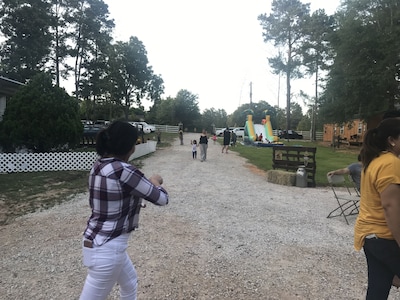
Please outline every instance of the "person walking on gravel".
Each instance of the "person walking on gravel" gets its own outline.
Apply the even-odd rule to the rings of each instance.
[[[208,138],[206,130],[203,129],[203,130],[200,137],[199,142],[201,157],[201,162],[205,161],[207,157],[208,142]]]
[[[194,140],[191,142],[192,148],[192,157],[193,159],[197,159],[197,149],[199,145],[198,145],[196,140]]]
[[[224,130],[223,135],[223,144],[222,153],[223,153],[225,149],[225,153],[228,153],[228,150],[231,139],[231,133],[229,129],[229,127],[228,127]]]
[[[178,133],[180,142],[180,145],[183,145],[183,131],[181,128]]]
[[[89,176],[89,201],[91,212],[83,238],[83,264],[89,269],[80,298],[82,300],[95,300],[106,299],[115,284],[119,284],[121,299],[137,299],[137,274],[134,266],[126,251],[131,233],[138,225],[139,214],[143,199],[147,200],[156,205],[167,205],[169,200],[168,194],[162,186],[163,180],[160,175],[154,175],[148,178],[134,166],[128,163],[129,158],[134,152],[138,133],[136,128],[128,123],[120,121],[115,121],[107,128],[99,132],[96,139],[96,150],[100,158],[94,163]]]

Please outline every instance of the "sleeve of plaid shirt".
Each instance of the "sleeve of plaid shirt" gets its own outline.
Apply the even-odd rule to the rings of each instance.
[[[168,204],[168,194],[164,188],[160,186],[156,187],[148,180],[140,170],[134,168],[134,171],[130,170],[125,170],[123,171],[120,178],[122,186],[128,190],[131,190],[131,194],[139,197],[151,202],[156,205],[164,205]]]

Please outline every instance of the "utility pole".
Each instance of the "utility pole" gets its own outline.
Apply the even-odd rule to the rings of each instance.
[[[252,82],[250,82],[250,109],[252,109]]]

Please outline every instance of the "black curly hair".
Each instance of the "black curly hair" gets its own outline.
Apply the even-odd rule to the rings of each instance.
[[[115,155],[119,156],[127,154],[137,142],[138,134],[137,128],[126,122],[122,121],[115,121],[107,127],[99,132],[96,138],[96,151],[100,156],[111,155]]]

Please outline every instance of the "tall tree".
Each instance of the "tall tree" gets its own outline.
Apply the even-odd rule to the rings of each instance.
[[[148,113],[146,116],[146,120],[153,123],[155,122],[158,108],[161,101],[161,96],[164,92],[164,82],[161,76],[159,75],[153,74],[151,80],[149,81],[148,92],[148,96],[149,100],[153,102],[153,104],[150,108]]]
[[[161,76],[161,75],[154,74],[150,66],[151,77],[148,83],[147,92],[148,90],[148,96],[149,100],[153,102],[154,106],[158,106],[157,105],[161,100],[161,96],[164,92],[164,82]]]
[[[50,5],[47,1],[27,0],[3,0],[0,6],[0,28],[5,40],[1,48],[1,69],[2,73],[13,79],[23,82],[44,70],[50,50],[51,42],[52,38],[49,29],[51,22],[51,18],[49,14]]]
[[[337,28],[331,39],[331,43],[335,51],[335,58],[334,63],[330,69],[326,90],[322,98],[321,112],[328,122],[344,123],[356,117],[366,120],[380,111],[394,108],[399,98],[399,71],[400,61],[399,54],[400,42],[398,38],[400,31],[398,23],[400,16],[400,5],[399,1],[385,0],[375,1],[359,0],[351,1],[344,1],[340,12],[336,15],[337,21]]]
[[[310,130],[311,121],[311,117],[313,113],[313,110],[311,109],[309,109],[305,115],[304,114],[298,125],[296,129],[300,131],[306,131]]]
[[[181,89],[177,94],[174,103],[174,108],[175,114],[174,118],[176,123],[182,122],[185,128],[192,128],[201,117],[200,110],[198,106],[198,96],[188,91],[189,90]]]
[[[175,110],[174,103],[175,99],[171,97],[166,98],[168,99],[162,100],[161,100],[157,108],[156,115],[156,123],[160,124],[177,125],[178,122],[175,119]]]
[[[304,33],[305,21],[310,12],[309,4],[303,4],[298,0],[273,0],[272,5],[272,11],[270,15],[262,14],[258,18],[263,29],[263,36],[265,42],[273,41],[276,47],[282,47],[282,50],[274,57],[268,59],[271,66],[276,74],[283,72],[286,76],[286,84],[287,90],[286,101],[287,105],[286,110],[286,128],[290,130],[291,124],[290,119],[291,87],[290,83],[292,78],[299,78],[303,74],[299,71],[302,64],[301,50],[304,37]],[[286,56],[281,53],[286,52]]]
[[[67,60],[70,56],[71,46],[68,42],[70,35],[68,21],[73,11],[74,0],[50,0],[51,5],[50,12],[50,33],[52,36],[52,40],[51,51],[49,57],[49,70],[54,75],[57,86],[60,86],[60,79],[67,79],[69,72],[73,70],[71,66],[68,64]]]
[[[297,129],[298,126],[303,117],[302,109],[300,105],[298,103],[292,102],[291,105],[291,109],[292,123],[293,123],[292,125],[294,129]]]
[[[153,97],[158,98],[160,91],[162,88],[162,82],[161,78],[154,75],[148,61],[146,49],[142,42],[136,37],[130,37],[129,42],[117,42],[114,48],[114,52],[111,58],[111,73],[109,79],[112,84],[113,89],[112,93],[112,97],[122,105],[126,114],[127,119],[129,108],[135,104],[140,105],[143,97],[145,97],[147,92],[151,92]],[[154,85],[150,84],[153,80]],[[154,90],[153,90],[149,87],[154,87]]]
[[[211,134],[214,129],[213,127],[217,128],[221,127],[225,127],[227,123],[227,114],[225,110],[221,109],[215,110],[217,109],[212,108],[210,109],[205,109],[202,114],[201,119],[200,125],[201,129],[206,129],[209,133],[210,131]]]
[[[286,124],[286,113],[284,109],[277,107],[279,106],[274,106],[274,107],[276,111],[276,121],[277,119],[276,127],[273,127],[273,129],[283,130],[285,128]]]
[[[85,85],[97,83],[96,78],[104,77],[104,71],[100,66],[104,63],[101,61],[109,48],[111,40],[111,33],[114,26],[114,21],[109,18],[108,6],[101,0],[71,0],[70,3],[73,9],[68,19],[69,23],[72,28],[72,36],[71,40],[73,45],[72,55],[74,58],[74,72],[75,94],[76,98],[78,99],[82,90],[82,78],[86,79]],[[88,97],[88,91],[83,97]],[[94,97],[98,96],[95,90]]]
[[[318,90],[322,83],[320,74],[322,70],[326,70],[328,66],[330,49],[328,41],[328,36],[332,33],[333,27],[333,17],[327,16],[324,10],[316,10],[311,16],[306,18],[305,31],[306,38],[303,47],[303,63],[306,68],[306,73],[315,76],[315,92],[312,106],[311,107],[311,139],[315,141],[316,121],[316,112],[319,95]]]

